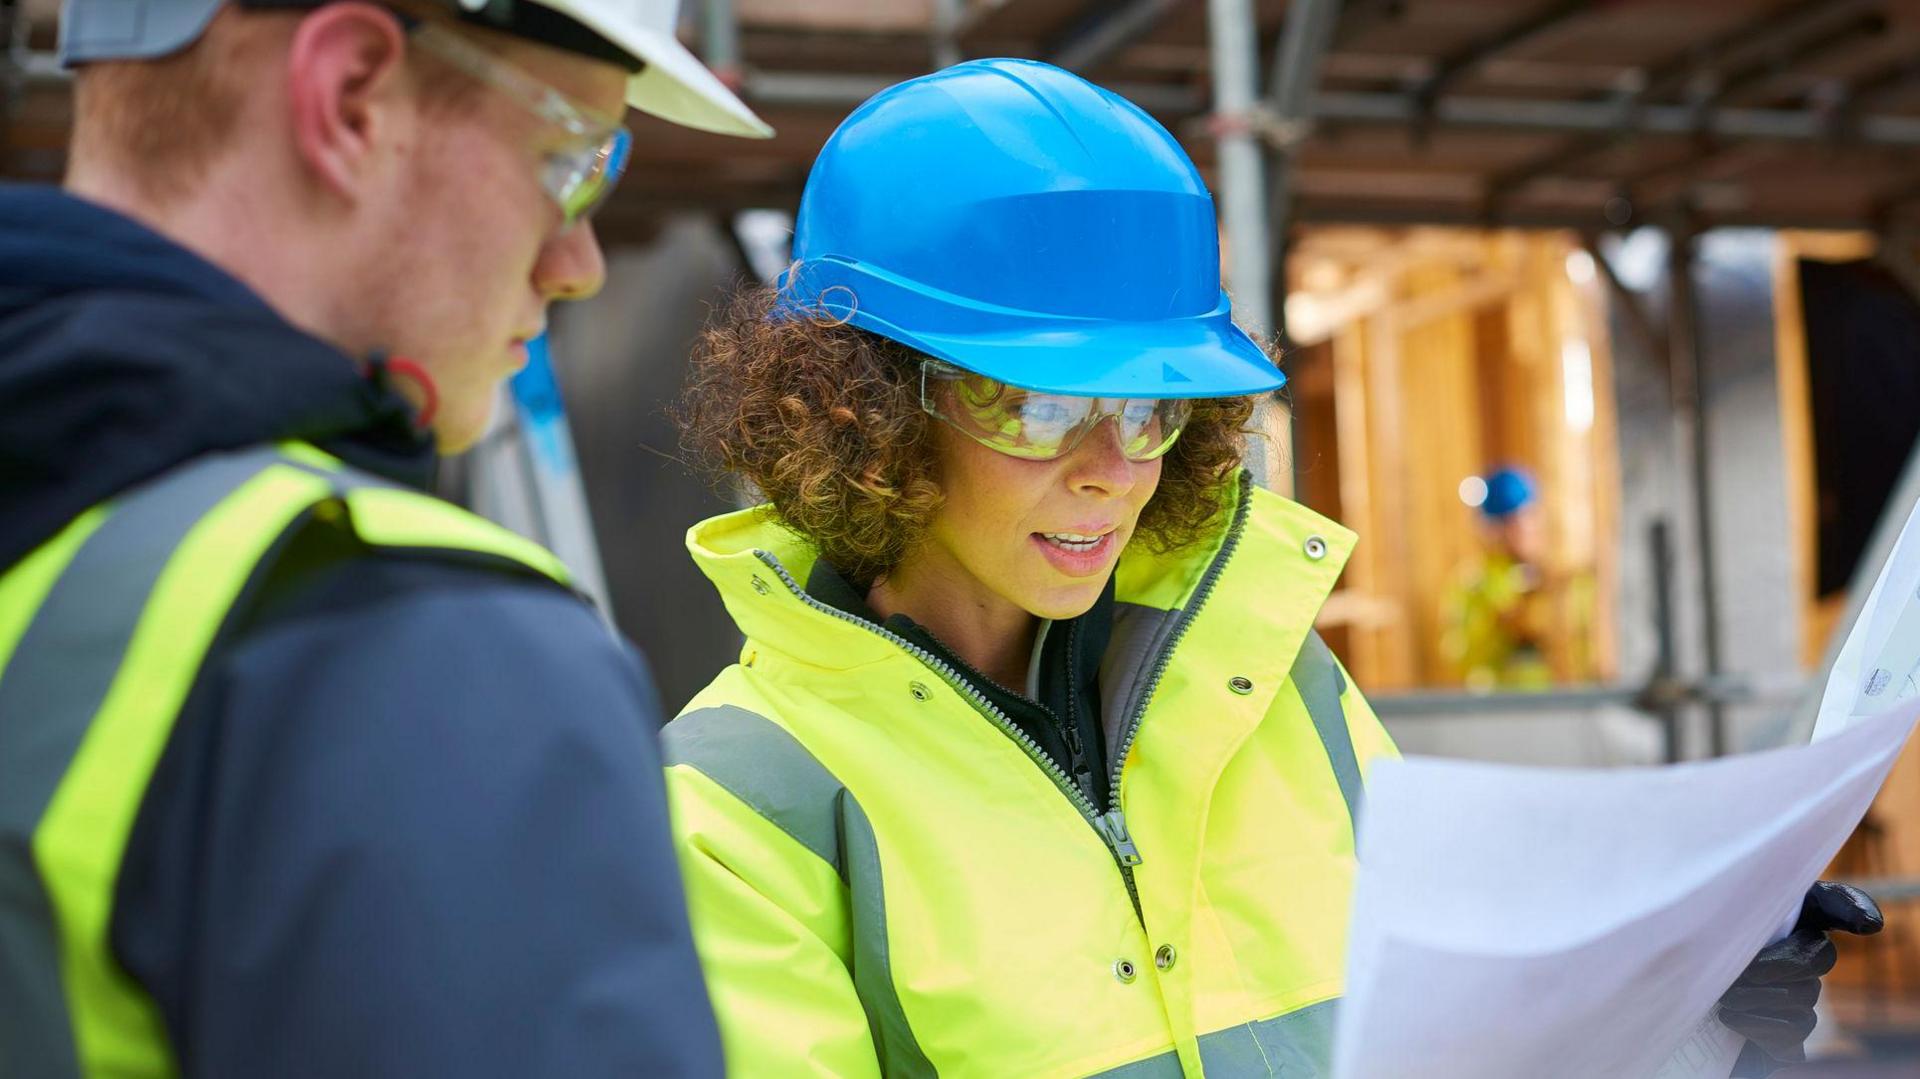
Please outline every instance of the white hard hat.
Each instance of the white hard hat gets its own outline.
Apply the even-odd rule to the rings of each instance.
[[[475,22],[516,33],[514,9],[523,3],[564,17],[595,38],[593,54],[612,54],[644,62],[628,84],[627,101],[632,107],[681,125],[737,136],[768,137],[773,131],[677,40],[675,33],[680,0],[449,0]],[[198,38],[225,0],[64,0],[60,29],[62,61],[70,65],[104,60],[151,59],[175,53]],[[328,0],[231,0],[245,7],[307,8],[320,6]]]
[[[628,102],[632,107],[680,125],[731,135],[767,138],[774,132],[678,41],[675,31],[679,0],[535,0],[596,32],[612,44],[644,61],[646,66],[628,82]]]

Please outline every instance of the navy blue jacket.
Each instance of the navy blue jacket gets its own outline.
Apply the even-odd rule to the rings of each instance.
[[[482,568],[386,556],[318,528],[293,542],[204,669],[145,796],[120,875],[110,939],[119,962],[156,1000],[187,1076],[719,1076],[719,1040],[690,939],[654,742],[659,710],[643,662],[583,604],[550,585]],[[51,189],[0,185],[0,568],[9,567],[89,507],[200,453],[301,438],[392,480],[425,487],[437,461],[404,402],[331,347],[293,328],[233,277],[132,221]]]

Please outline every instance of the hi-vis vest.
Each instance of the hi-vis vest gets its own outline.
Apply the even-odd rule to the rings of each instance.
[[[290,444],[200,457],[85,513],[0,577],[0,1075],[45,1077],[175,1075],[179,1069],[154,1003],[119,966],[108,945],[115,885],[128,838],[157,761],[211,647],[288,538],[305,526],[349,529],[369,546],[438,552],[567,581],[558,559],[537,545],[440,500],[357,473],[308,444]]]
[[[1110,759],[1119,768],[1112,805],[1096,806],[951,670],[888,631],[810,599],[801,588],[814,556],[753,510],[710,520],[689,533],[689,546],[747,637],[742,656],[665,728],[669,791],[696,939],[720,1020],[730,1073],[740,1076],[1153,1077],[1327,1076],[1334,1003],[1341,993],[1354,852],[1353,817],[1368,761],[1394,752],[1387,735],[1310,626],[1353,546],[1353,534],[1244,480],[1230,524],[1206,546],[1164,557],[1129,549],[1117,569],[1114,632],[1099,674]]]

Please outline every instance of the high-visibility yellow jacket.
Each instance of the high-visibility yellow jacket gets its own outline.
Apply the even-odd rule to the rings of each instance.
[[[747,510],[695,526],[688,544],[748,639],[741,655],[665,731],[668,783],[698,945],[721,1022],[730,1073],[745,1076],[1325,1076],[1335,1001],[1341,994],[1353,853],[1353,814],[1366,766],[1393,746],[1310,625],[1354,543],[1348,530],[1243,481],[1232,518],[1210,542],[1165,557],[1130,549],[1117,569],[1114,630],[1100,673],[1117,804],[1095,807],[958,675],[889,632],[812,599],[801,588],[814,556],[762,513]]]
[[[156,1001],[120,966],[109,941],[121,862],[152,775],[209,652],[246,590],[291,535],[306,527],[347,529],[370,547],[536,574],[562,584],[569,578],[558,558],[532,542],[438,499],[356,471],[310,444],[291,442],[201,456],[82,515],[16,565],[0,568],[0,748],[0,1075],[162,1077],[179,1075],[178,1049],[168,1039]]]

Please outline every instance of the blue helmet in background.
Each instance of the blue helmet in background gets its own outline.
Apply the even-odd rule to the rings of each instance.
[[[1522,469],[1507,467],[1494,471],[1485,477],[1487,495],[1479,507],[1485,517],[1497,520],[1511,515],[1533,502],[1536,496],[1535,485],[1530,475]]]
[[[1279,388],[1285,380],[1256,342],[1234,325],[1220,281],[1218,235],[1212,198],[1177,140],[1137,106],[1060,68],[1033,61],[990,59],[965,63],[885,89],[853,112],[829,138],[812,167],[795,224],[793,264],[780,280],[782,313],[817,312],[991,378],[1036,391],[1109,397],[1200,397],[1250,394]]]

